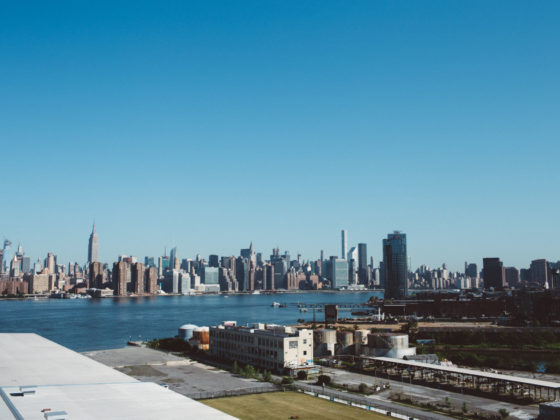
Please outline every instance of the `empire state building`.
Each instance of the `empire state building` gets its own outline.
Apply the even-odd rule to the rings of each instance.
[[[89,238],[88,249],[88,263],[95,262],[99,261],[98,260],[98,237],[95,231],[95,224],[94,222],[92,232]]]

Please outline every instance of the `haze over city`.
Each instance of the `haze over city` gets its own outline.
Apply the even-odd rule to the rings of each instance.
[[[350,243],[366,242],[375,260],[381,259],[381,238],[396,229],[406,232],[412,265],[448,266],[461,271],[464,261],[480,261],[485,256],[500,256],[506,265],[527,266],[533,258],[557,258],[559,233],[557,182],[559,84],[557,2],[481,2],[469,3],[365,2],[298,2],[290,5],[271,2],[169,2],[162,6],[146,2],[68,3],[5,4],[0,23],[2,36],[0,76],[6,81],[0,100],[3,182],[0,235],[24,246],[27,254],[37,258],[54,251],[62,261],[85,261],[85,242],[95,218],[100,234],[100,260],[110,262],[118,255],[161,255],[165,246],[176,246],[182,256],[232,255],[251,241],[266,254],[276,246],[312,260],[324,248],[326,255],[338,255],[338,230],[348,229]]]

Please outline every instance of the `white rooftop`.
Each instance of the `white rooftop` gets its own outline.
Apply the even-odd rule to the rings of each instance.
[[[48,340],[35,334],[0,334],[0,405],[0,419],[45,419],[43,409],[49,409],[53,412],[65,411],[68,419],[182,419],[186,418],[201,419],[235,419],[233,417],[154,383],[142,382]],[[20,396],[20,386],[36,386],[35,392]]]

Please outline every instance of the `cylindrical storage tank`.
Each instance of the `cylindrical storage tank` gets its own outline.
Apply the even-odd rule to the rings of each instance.
[[[321,356],[331,356],[335,355],[336,341],[336,330],[332,329],[322,329],[314,331],[314,357]]]
[[[184,340],[187,341],[193,337],[193,333],[197,326],[193,324],[185,324],[178,329],[178,336]]]
[[[379,334],[374,334],[369,336],[373,339],[373,347],[380,349],[401,349],[408,348],[408,334],[386,333]]]
[[[314,343],[317,344],[336,344],[336,330],[332,329],[320,329],[314,331]]]
[[[369,332],[369,330],[361,329],[354,331],[355,354],[358,355],[362,354],[362,346],[366,345],[367,343],[367,339]]]
[[[354,344],[354,336],[353,332],[349,331],[342,331],[337,333],[337,337],[338,341],[343,348],[350,346]]]
[[[199,345],[199,346],[204,345],[209,345],[209,327],[199,327],[193,330],[193,338],[198,341]]]
[[[361,329],[354,331],[354,343],[359,344],[357,343],[363,344],[367,344],[367,337],[369,333],[369,330]]]

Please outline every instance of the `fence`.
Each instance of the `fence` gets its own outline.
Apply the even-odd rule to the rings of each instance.
[[[282,388],[276,385],[269,383],[263,383],[260,387],[246,388],[242,388],[230,390],[214,391],[210,391],[194,393],[190,393],[184,394],[188,397],[196,400],[203,399],[210,399],[217,398],[238,396],[250,394],[255,394],[273,392],[282,390]]]
[[[409,409],[389,403],[385,403],[365,397],[344,392],[301,383],[301,381],[293,384],[295,388],[307,393],[312,393],[317,397],[327,397],[330,401],[350,404],[369,411],[373,411],[394,417],[409,420],[432,420],[437,416],[419,413],[420,409]]]

